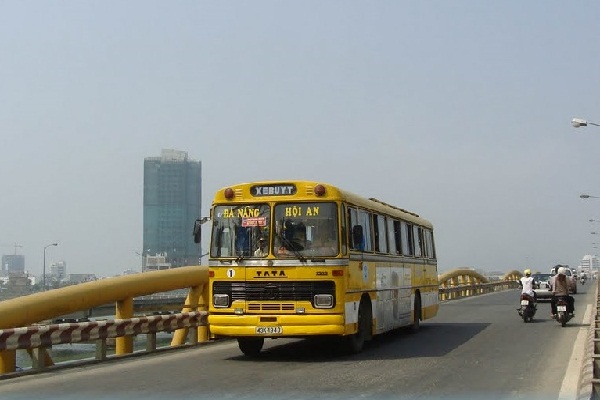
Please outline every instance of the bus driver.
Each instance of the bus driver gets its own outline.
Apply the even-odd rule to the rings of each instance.
[[[259,257],[263,257],[267,255],[268,251],[265,250],[266,242],[265,240],[262,236],[258,241],[258,248],[255,250],[254,255],[255,256]]]

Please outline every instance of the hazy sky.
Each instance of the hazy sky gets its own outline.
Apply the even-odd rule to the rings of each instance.
[[[600,121],[600,3],[596,1],[346,1],[14,1],[0,1],[0,252],[25,254],[26,270],[41,274],[44,245],[57,241],[60,246],[47,249],[47,263],[65,259],[69,273],[91,272],[106,277],[141,265],[143,162],[144,157],[159,155],[163,147],[185,151],[203,165],[203,213],[207,215],[214,191],[229,184],[266,179],[309,179],[328,183],[417,212],[434,224],[440,271],[462,266],[506,271],[528,265],[543,270],[561,262],[574,266],[600,242],[600,224],[587,221],[600,218],[600,199],[580,200],[582,192],[600,196],[600,127],[574,128],[569,123],[574,116]]]

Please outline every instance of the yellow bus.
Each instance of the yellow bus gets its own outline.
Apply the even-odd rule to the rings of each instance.
[[[365,198],[324,183],[291,180],[244,183],[222,188],[216,193],[211,209],[211,232],[209,258],[209,328],[212,336],[236,338],[241,351],[248,356],[257,356],[263,348],[265,338],[324,336],[335,336],[344,353],[358,353],[373,335],[402,327],[418,330],[421,321],[436,316],[439,307],[437,267],[432,224],[416,214],[372,198]],[[200,224],[204,221],[198,220],[194,228],[195,241],[200,243]]]

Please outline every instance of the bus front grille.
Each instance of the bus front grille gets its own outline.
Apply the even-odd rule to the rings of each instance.
[[[229,295],[232,301],[271,301],[275,302],[298,301],[313,301],[316,294],[329,294],[335,297],[335,283],[332,281],[295,281],[245,282],[217,281],[213,283],[213,294],[225,294]],[[261,304],[264,310],[270,304]]]

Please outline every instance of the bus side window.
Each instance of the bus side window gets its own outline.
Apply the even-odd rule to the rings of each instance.
[[[401,222],[402,238],[401,236],[402,244],[402,255],[412,256],[414,254],[413,245],[413,230],[412,225],[403,221]]]
[[[370,214],[372,222],[371,221],[373,228],[373,233],[374,251],[379,252],[381,251],[380,244],[380,231],[379,226],[378,215],[376,214]]]
[[[427,230],[424,230],[424,235],[426,254],[427,258],[435,259],[435,253],[433,243],[433,238],[432,233],[429,229],[425,229]]]
[[[374,244],[374,236],[372,228],[372,219],[371,214],[367,210],[359,209],[357,211],[358,222],[354,225],[359,225],[362,227],[362,231],[363,239],[361,243],[360,251],[372,252]]]
[[[402,250],[401,231],[401,224],[399,221],[395,220],[393,222],[394,235],[393,235],[395,243],[396,253],[397,254],[402,254]]]
[[[414,256],[417,257],[421,257],[423,256],[423,252],[422,250],[423,246],[423,242],[422,229],[418,226],[414,225],[413,228],[413,236],[414,252]]]
[[[346,218],[341,218],[341,244],[342,254],[345,255],[347,254],[347,231],[346,227],[347,225]],[[344,215],[345,211],[345,206],[342,206],[342,215]]]
[[[354,226],[359,224],[358,219],[357,211],[355,208],[349,207],[347,209],[347,225],[349,228],[349,245],[351,249],[356,250],[357,250],[356,244],[354,238]]]
[[[388,246],[388,253],[393,255],[397,254],[397,250],[395,238],[395,226],[394,228],[395,223],[392,219],[386,216],[385,219],[387,232]]]
[[[352,228],[352,234],[353,248],[360,251],[364,251],[364,242],[363,227],[360,225],[354,225]]]
[[[372,216],[373,233],[374,249],[377,252],[384,253],[388,253],[386,233],[385,217],[381,215],[375,214],[371,214]]]

